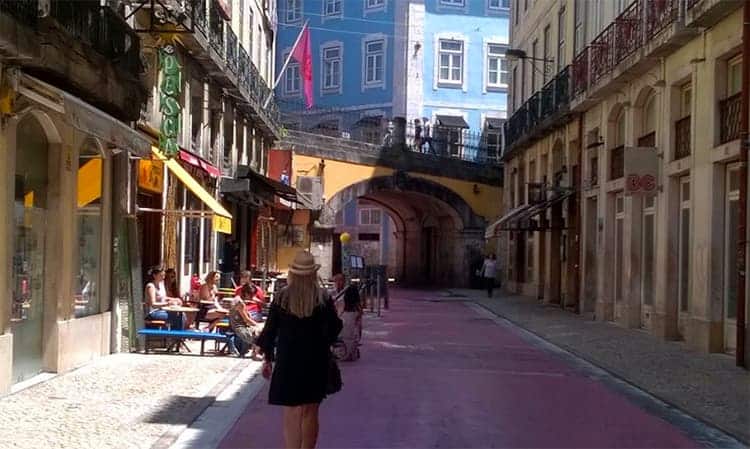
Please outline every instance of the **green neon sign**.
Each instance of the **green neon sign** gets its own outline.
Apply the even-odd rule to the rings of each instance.
[[[160,110],[162,117],[160,129],[159,144],[160,150],[169,158],[176,156],[179,152],[178,137],[180,129],[181,115],[181,106],[179,100],[182,84],[181,68],[173,45],[167,45],[159,49],[159,69],[162,75],[162,79],[160,87]]]

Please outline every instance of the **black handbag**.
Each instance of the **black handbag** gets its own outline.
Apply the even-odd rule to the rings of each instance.
[[[341,372],[336,361],[336,357],[329,350],[328,365],[328,369],[326,389],[326,394],[329,395],[334,394],[338,392],[342,389],[343,383],[342,379]]]

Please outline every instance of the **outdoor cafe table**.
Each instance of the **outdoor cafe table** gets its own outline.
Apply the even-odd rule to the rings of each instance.
[[[177,313],[194,313],[199,312],[198,308],[175,305],[171,306],[166,306],[161,309],[164,310],[170,315]],[[185,348],[189,352],[191,352],[189,348],[185,345],[184,341],[180,340],[175,344],[177,351],[181,347]]]

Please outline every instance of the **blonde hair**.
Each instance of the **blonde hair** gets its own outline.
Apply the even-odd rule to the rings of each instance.
[[[312,273],[308,275],[300,275],[288,272],[288,285],[281,306],[291,314],[300,318],[308,317],[312,315],[315,308],[323,302],[324,298],[317,280],[316,274]]]

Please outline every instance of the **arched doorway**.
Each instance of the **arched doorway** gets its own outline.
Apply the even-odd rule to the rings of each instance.
[[[396,267],[391,267],[391,271],[402,285],[435,287],[442,286],[464,286],[469,284],[473,263],[481,261],[485,220],[476,214],[462,197],[446,187],[423,178],[409,176],[403,172],[398,172],[391,176],[375,177],[349,186],[336,193],[327,203],[319,220],[322,225],[335,228],[337,215],[352,201],[361,201],[380,206],[394,223],[394,245],[393,250],[397,252]],[[335,249],[320,254],[335,254]],[[336,265],[324,261],[323,266]],[[325,276],[331,273],[320,273]]]
[[[50,137],[35,113],[29,113],[18,122],[15,131],[15,152],[14,201],[12,229],[13,245],[12,271],[11,328],[13,336],[13,382],[19,382],[35,375],[43,370],[45,296],[50,292],[45,292],[47,248],[48,223],[52,223],[50,199],[51,172],[50,161]]]

